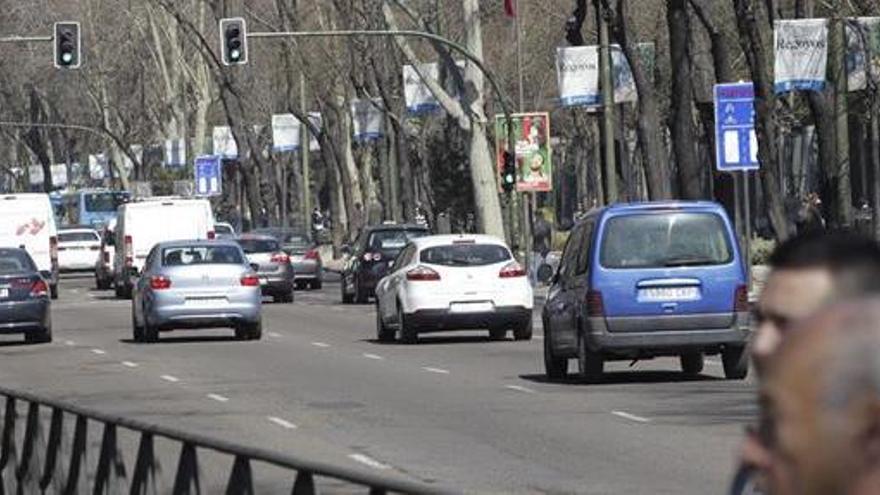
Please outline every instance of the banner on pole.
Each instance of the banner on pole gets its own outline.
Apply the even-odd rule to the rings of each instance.
[[[403,73],[405,97],[407,109],[410,114],[423,114],[435,112],[440,109],[440,105],[424,80],[419,74],[419,71],[425,78],[429,78],[439,83],[439,67],[437,63],[418,64],[418,71],[413,65],[405,65],[403,68]]]
[[[552,153],[550,137],[550,119],[548,113],[526,113],[512,115],[513,132],[516,139],[517,191],[522,192],[548,192],[552,190]],[[496,150],[498,173],[499,177],[504,161],[504,153],[508,148],[508,143],[506,137],[508,133],[508,123],[503,115],[498,115],[496,119]]]
[[[826,19],[801,19],[797,20],[777,20],[774,24],[775,66],[775,92],[782,93],[798,90],[811,91],[823,91],[826,81],[828,28]]]
[[[55,164],[50,166],[51,173],[52,185],[55,187],[65,187],[68,183],[68,170],[66,164]]]
[[[371,100],[354,100],[351,104],[351,108],[353,123],[353,136],[356,141],[371,141],[381,139],[384,134],[384,125],[385,121],[384,114],[382,110],[382,101],[379,97]]]
[[[238,158],[238,153],[237,144],[235,140],[230,127],[226,126],[218,126],[213,128],[213,147],[214,155],[226,159],[234,159]]]
[[[599,90],[599,63],[598,50],[596,46],[584,46],[580,47],[557,47],[556,64],[557,76],[561,105],[565,107],[580,106],[598,106],[601,102],[601,94]]]
[[[858,91],[868,88],[868,81],[872,80],[876,84],[880,78],[880,17],[861,17],[846,19],[846,42],[847,46],[846,63],[848,91]]]
[[[165,141],[165,148],[163,165],[167,168],[180,168],[185,167],[187,162],[186,149],[186,144],[185,139],[170,139]]]
[[[33,186],[39,186],[43,184],[45,180],[45,177],[42,165],[30,165],[28,169],[29,184]]]
[[[276,114],[272,116],[272,126],[273,150],[277,152],[287,152],[299,150],[301,147],[301,122],[292,114]]]
[[[92,180],[100,181],[106,178],[109,172],[109,161],[106,154],[101,153],[96,155],[89,155],[88,159],[89,175]]]
[[[323,118],[320,112],[309,112],[309,120],[314,127],[320,132],[323,132]],[[309,151],[313,151],[316,152],[321,150],[319,135],[311,132],[309,134]]]

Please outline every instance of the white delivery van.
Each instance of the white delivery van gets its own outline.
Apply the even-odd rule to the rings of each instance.
[[[141,272],[146,258],[153,246],[160,242],[179,240],[202,240],[214,238],[214,218],[210,202],[206,199],[170,198],[148,198],[144,200],[127,203],[119,206],[115,231],[115,248],[113,268],[116,297],[125,298],[130,297],[133,285]]]
[[[0,194],[0,247],[9,247],[24,248],[29,254],[44,278],[49,283],[52,300],[58,298],[58,267],[57,234],[54,212],[48,194],[42,193]]]

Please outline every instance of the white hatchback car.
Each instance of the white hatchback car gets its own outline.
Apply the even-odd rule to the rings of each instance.
[[[510,329],[516,340],[529,340],[532,336],[533,291],[524,268],[515,260],[506,244],[497,238],[481,235],[444,235],[413,239],[394,261],[388,275],[378,282],[376,291],[378,340],[393,341],[398,332],[403,343],[417,343],[419,333],[455,330],[488,329],[492,338],[498,340],[505,338]]]
[[[96,230],[89,228],[66,228],[58,230],[58,261],[60,271],[68,272],[73,271],[93,271],[101,255],[101,238]]]

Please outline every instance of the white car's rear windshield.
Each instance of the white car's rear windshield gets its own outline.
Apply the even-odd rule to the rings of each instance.
[[[502,246],[490,244],[455,244],[428,248],[420,252],[420,259],[421,263],[452,267],[463,267],[486,266],[500,263],[512,259],[509,250]]]
[[[694,266],[706,266],[727,264],[732,261],[733,254],[727,230],[719,215],[711,213],[673,213],[669,214],[646,214],[616,217],[607,221],[601,247],[600,262],[603,267],[614,269],[659,268]]]
[[[231,246],[193,246],[191,247],[174,247],[164,248],[162,254],[163,266],[180,266],[214,264],[243,264],[244,262],[239,249]]]
[[[61,232],[58,236],[60,243],[81,242],[86,242],[99,241],[100,239],[97,233],[93,232]]]

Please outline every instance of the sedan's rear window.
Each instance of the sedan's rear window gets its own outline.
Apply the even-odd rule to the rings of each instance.
[[[239,239],[238,242],[246,254],[265,253],[274,253],[280,251],[280,245],[277,240],[265,239]]]
[[[420,252],[420,262],[428,264],[453,267],[471,267],[497,264],[511,259],[510,252],[503,246],[488,244],[455,244],[428,248]]]
[[[428,235],[428,232],[423,230],[381,230],[373,232],[370,236],[368,246],[368,250],[373,251],[389,251],[400,250],[406,246],[410,240]]]
[[[674,213],[670,214],[645,214],[615,217],[607,222],[601,248],[600,261],[603,267],[615,269],[656,268],[721,265],[732,262],[733,253],[726,227],[718,215],[710,213]]]
[[[88,242],[99,241],[100,239],[96,232],[61,232],[58,236],[59,243],[84,242]]]
[[[171,247],[163,249],[162,255],[163,265],[168,266],[207,265],[208,264],[243,264],[244,261],[239,250],[231,246],[193,246],[189,247]]]
[[[17,274],[25,272],[31,272],[36,271],[36,267],[28,254],[22,251],[0,251],[0,275],[4,275]]]
[[[230,226],[221,224],[215,224],[215,228],[214,229],[216,234],[225,234],[223,235],[230,234],[234,234],[234,231]]]

